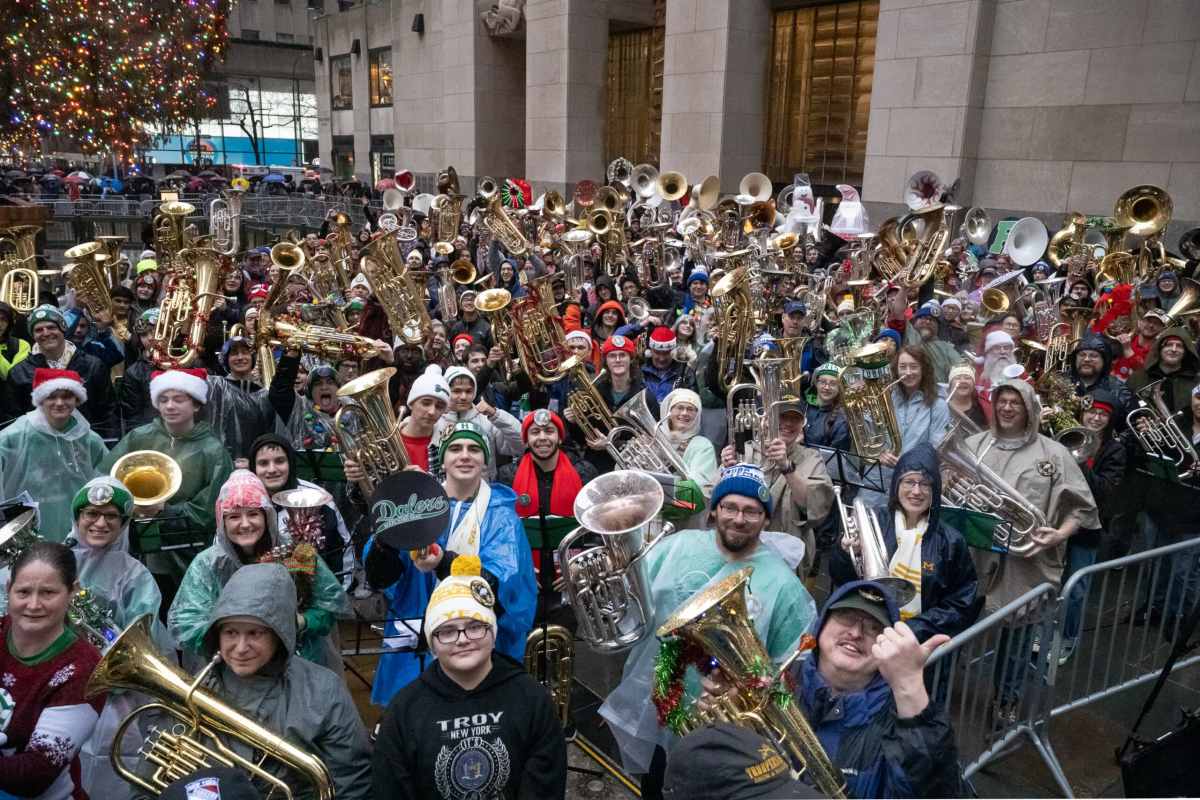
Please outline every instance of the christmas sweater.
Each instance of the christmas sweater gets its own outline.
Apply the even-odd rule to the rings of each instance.
[[[11,618],[0,618],[0,793],[44,800],[85,800],[88,796],[80,784],[79,750],[91,734],[105,700],[104,694],[85,701],[84,692],[87,682],[100,659],[98,651],[68,628],[43,654],[30,659],[22,659],[13,654],[9,638]]]

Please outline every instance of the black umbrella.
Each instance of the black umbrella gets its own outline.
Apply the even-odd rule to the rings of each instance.
[[[223,177],[218,173],[210,169],[199,172],[197,177],[206,178],[219,178]]]

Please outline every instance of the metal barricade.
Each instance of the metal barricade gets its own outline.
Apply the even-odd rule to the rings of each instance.
[[[1038,586],[984,618],[935,651],[927,665],[932,699],[946,704],[948,716],[956,734],[959,756],[964,764],[964,776],[968,778],[993,759],[1011,749],[1021,737],[1029,737],[1065,794],[1070,794],[1070,787],[1049,742],[1046,726],[1049,716],[1049,688],[1045,652],[1034,653],[1034,643],[1049,642],[1059,598],[1053,586],[1047,583]]]

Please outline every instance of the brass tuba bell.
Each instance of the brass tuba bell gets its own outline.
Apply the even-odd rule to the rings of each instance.
[[[182,481],[182,471],[178,463],[168,455],[154,450],[141,450],[128,453],[117,460],[110,469],[110,476],[124,484],[133,496],[135,508],[147,508],[163,504],[177,493]]]
[[[1114,215],[1117,226],[1128,226],[1128,234],[1140,237],[1150,237],[1162,232],[1170,221],[1173,213],[1173,202],[1169,194],[1161,188],[1153,185],[1138,185],[1121,194],[1115,204]]]

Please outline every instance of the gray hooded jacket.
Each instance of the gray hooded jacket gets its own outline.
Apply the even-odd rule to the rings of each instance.
[[[285,567],[278,564],[253,564],[240,568],[227,582],[214,609],[204,643],[205,654],[210,658],[218,650],[219,622],[230,617],[253,617],[272,630],[281,643],[274,659],[253,676],[239,677],[225,663],[215,666],[206,683],[232,705],[287,740],[322,759],[330,774],[338,800],[365,800],[371,796],[371,768],[368,736],[344,682],[330,670],[295,656],[297,607],[294,584]],[[289,775],[297,797],[311,797],[312,792]]]

